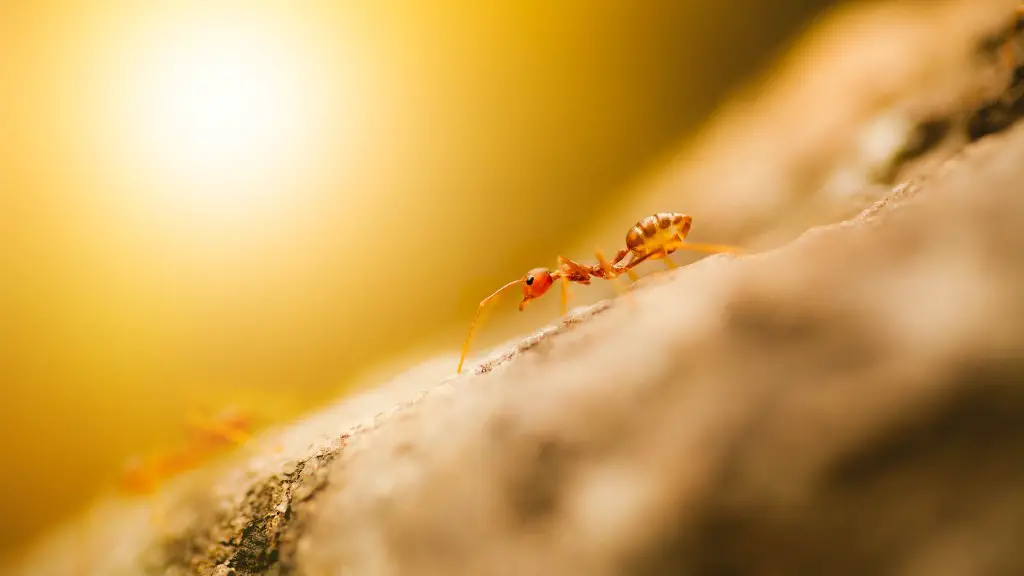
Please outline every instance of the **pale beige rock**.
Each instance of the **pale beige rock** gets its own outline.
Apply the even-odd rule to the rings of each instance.
[[[87,519],[41,542],[11,573],[30,575],[241,574],[365,575],[842,574],[961,575],[1024,573],[1024,489],[1024,236],[1024,126],[961,149],[947,142],[915,158],[917,176],[845,222],[812,229],[780,248],[739,258],[716,256],[645,280],[621,298],[578,310],[573,317],[495,351],[473,374],[454,377],[455,357],[441,358],[257,440],[231,462],[183,478],[160,495],[161,522],[154,524],[145,505],[115,499],[100,504]],[[793,197],[814,192],[797,174],[811,162],[792,151],[815,148],[803,140],[796,147],[760,148],[753,173],[777,161],[771,182],[789,182]],[[930,107],[969,116],[955,98],[933,93]],[[728,162],[729,146],[717,149],[716,162]]]

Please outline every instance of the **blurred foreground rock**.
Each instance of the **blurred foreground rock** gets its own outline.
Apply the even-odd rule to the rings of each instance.
[[[178,493],[165,524],[153,535],[124,530],[114,539],[138,553],[99,558],[91,573],[448,575],[511,574],[847,574],[964,575],[1024,573],[1024,358],[1024,131],[1024,126],[982,141],[931,176],[901,185],[890,197],[849,222],[812,230],[780,250],[737,258],[717,255],[676,271],[652,275],[625,296],[593,308],[498,355],[474,374],[445,380],[409,373],[383,389],[392,393],[348,401],[282,434],[283,455],[260,455]],[[379,416],[347,428],[378,409]],[[319,434],[319,447],[302,445]]]
[[[73,527],[38,546],[18,569],[18,574],[166,574],[427,575],[896,574],[912,576],[1024,574],[1024,283],[1024,126],[1018,124],[924,167],[854,219],[809,231],[779,249],[737,258],[716,255],[672,272],[653,273],[622,297],[576,312],[571,318],[496,353],[474,373],[452,378],[456,358],[444,358],[255,442],[234,461],[185,479],[159,496],[154,520],[142,503],[119,502],[97,512],[85,530]]]
[[[287,559],[302,574],[903,574],[1024,574],[1024,335],[1024,129],[988,140],[929,179],[905,185],[889,200],[847,223],[811,231],[784,249],[739,259],[713,257],[649,282],[593,317],[514,355],[488,372],[452,382],[374,432],[350,440],[311,516],[308,531]]]

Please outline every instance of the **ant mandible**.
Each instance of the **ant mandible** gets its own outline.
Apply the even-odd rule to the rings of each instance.
[[[481,301],[475,314],[462,348],[457,373],[461,373],[464,361],[468,353],[471,340],[481,313],[485,306],[509,288],[522,284],[522,299],[519,304],[519,311],[523,310],[528,301],[543,296],[555,282],[561,280],[561,308],[563,316],[567,313],[568,287],[570,282],[589,286],[591,277],[612,281],[625,272],[631,280],[637,280],[633,267],[647,260],[664,259],[670,269],[677,267],[669,255],[680,249],[714,253],[738,253],[744,250],[733,246],[684,242],[693,222],[691,216],[680,213],[658,213],[639,220],[627,233],[624,248],[618,251],[610,263],[598,249],[596,253],[598,265],[586,265],[558,256],[558,269],[553,271],[543,268],[536,268],[529,271],[522,277],[506,284]]]

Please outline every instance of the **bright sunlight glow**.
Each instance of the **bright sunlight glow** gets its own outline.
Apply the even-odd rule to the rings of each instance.
[[[279,23],[247,19],[191,19],[173,21],[146,39],[138,54],[132,56],[129,75],[134,85],[128,88],[127,126],[129,154],[137,158],[148,179],[160,182],[177,200],[222,212],[242,200],[255,200],[270,193],[280,195],[281,188],[301,181],[313,151],[316,124],[323,121],[323,94],[309,54],[304,53],[301,34]]]
[[[264,46],[249,42],[226,42],[211,38],[198,38],[174,47],[162,68],[166,75],[154,95],[154,116],[158,121],[158,131],[167,147],[166,151],[183,168],[209,174],[228,174],[249,169],[269,160],[287,138],[289,125],[295,122],[296,104],[290,93],[275,54],[268,54]]]

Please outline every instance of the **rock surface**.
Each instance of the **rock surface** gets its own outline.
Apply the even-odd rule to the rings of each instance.
[[[143,504],[118,501],[97,512],[85,532],[72,527],[40,545],[16,570],[20,574],[449,575],[874,574],[929,575],[1024,574],[1020,537],[1024,532],[1024,242],[1024,125],[1003,122],[1001,130],[921,170],[852,220],[815,228],[778,249],[739,257],[715,256],[646,278],[621,297],[574,312],[568,320],[498,351],[471,374],[453,377],[455,358],[442,358],[257,441],[234,461],[185,479],[160,496],[160,521],[151,521]],[[1019,91],[1008,106],[1010,119],[1019,115]]]
[[[934,177],[899,189],[894,198],[847,223],[814,230],[782,250],[736,259],[713,257],[661,277],[572,329],[553,336],[486,373],[458,380],[448,393],[434,393],[375,433],[351,439],[291,560],[305,574],[1024,574],[1018,539],[1024,526],[1024,297],[1024,129],[1006,137],[984,143]]]

